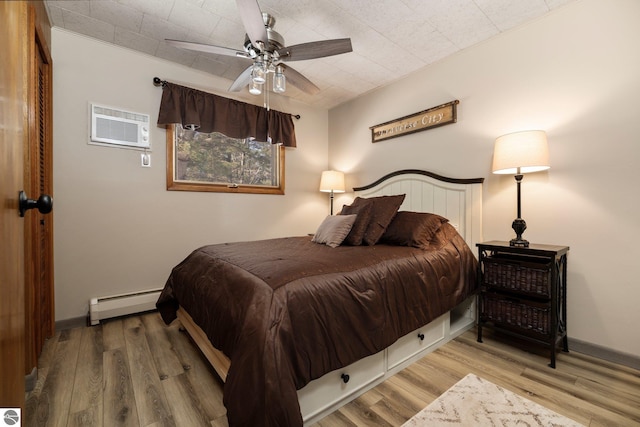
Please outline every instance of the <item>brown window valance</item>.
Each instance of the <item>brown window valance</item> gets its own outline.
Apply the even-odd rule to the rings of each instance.
[[[295,129],[291,115],[270,109],[270,110],[250,104],[167,82],[163,82],[163,91],[158,118],[158,123],[163,125],[177,123],[204,133],[218,132],[232,138],[247,138],[252,137],[260,141],[269,141],[289,147],[296,147]]]

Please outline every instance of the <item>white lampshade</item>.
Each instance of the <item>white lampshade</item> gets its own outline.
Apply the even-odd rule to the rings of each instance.
[[[322,172],[320,187],[320,192],[328,192],[341,193],[345,192],[344,172],[330,170]]]
[[[507,134],[499,137],[495,140],[492,172],[496,174],[521,174],[542,171],[550,168],[548,142],[544,131],[537,130],[535,131],[525,131]]]

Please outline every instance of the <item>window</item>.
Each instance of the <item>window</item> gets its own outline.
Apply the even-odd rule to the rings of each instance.
[[[231,138],[219,133],[203,133],[183,128],[181,124],[167,125],[167,190],[270,194],[284,194],[284,146],[248,139]]]

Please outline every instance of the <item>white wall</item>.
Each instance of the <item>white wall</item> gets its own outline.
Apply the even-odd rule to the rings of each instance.
[[[89,102],[93,102],[151,115],[151,122],[156,123],[162,90],[152,84],[153,76],[229,97],[225,90],[231,82],[211,75],[54,28],[52,46],[54,66],[54,226],[56,321],[86,316],[89,298],[126,292],[163,287],[171,269],[195,248],[205,244],[306,234],[314,231],[329,210],[327,195],[318,191],[320,173],[327,167],[328,149],[328,112],[272,96],[271,108],[300,115],[302,119],[295,121],[298,147],[286,150],[286,195],[257,195],[166,191],[165,128],[152,127],[152,168],[141,168],[139,151],[88,145]],[[256,102],[248,93],[243,100]]]
[[[494,138],[505,133],[531,129],[542,129],[548,132],[552,168],[548,172],[526,175],[523,182],[522,215],[529,227],[523,236],[531,242],[570,245],[568,282],[568,330],[571,337],[633,355],[640,355],[640,339],[635,329],[640,322],[638,269],[640,232],[637,213],[640,209],[638,194],[640,149],[637,138],[640,133],[640,3],[636,0],[580,0],[559,9],[534,22],[463,51],[405,79],[329,111],[329,164],[348,173],[348,185],[363,185],[388,172],[405,168],[420,168],[455,177],[485,177],[484,200],[484,240],[508,240],[514,236],[510,223],[516,216],[514,177],[490,174]],[[459,98],[458,123],[402,137],[372,144],[369,127],[432,107]]]

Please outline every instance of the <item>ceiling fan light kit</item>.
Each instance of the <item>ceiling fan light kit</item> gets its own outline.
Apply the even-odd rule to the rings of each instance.
[[[267,82],[269,73],[273,73],[272,90],[276,93],[282,93],[286,92],[287,80],[292,85],[309,94],[314,95],[320,91],[318,87],[300,73],[282,62],[313,59],[347,53],[352,51],[351,39],[347,38],[310,42],[285,47],[284,38],[272,28],[277,20],[269,14],[262,12],[256,0],[236,0],[240,14],[246,33],[242,51],[229,48],[205,44],[166,39],[166,42],[176,47],[203,52],[249,59],[254,62],[239,75],[228,90],[233,92],[239,91],[248,86],[250,93],[254,95],[267,94],[268,88]]]
[[[273,88],[274,92],[279,93],[284,93],[286,90],[286,78],[283,72],[283,68],[279,65],[277,65],[273,80]]]
[[[251,81],[251,82],[249,85],[249,92],[253,95],[260,95],[262,92],[261,84],[254,82],[256,81]]]
[[[264,84],[266,80],[266,77],[267,71],[264,63],[260,62],[255,62],[253,65],[252,72],[251,77],[252,75],[252,81],[257,84]]]

